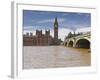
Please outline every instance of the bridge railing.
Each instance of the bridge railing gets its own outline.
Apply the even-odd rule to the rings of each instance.
[[[68,39],[76,38],[86,36],[90,36],[92,34],[89,32],[85,32],[87,33],[83,33],[78,35],[73,36],[68,38],[69,37],[65,38],[65,40]]]

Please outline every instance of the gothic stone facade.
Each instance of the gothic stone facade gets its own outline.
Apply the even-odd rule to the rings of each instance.
[[[42,34],[42,30],[36,30],[36,34],[34,37],[32,33],[28,34],[30,33],[25,34],[27,35],[23,35],[23,45],[26,46],[41,46],[54,45],[58,45],[62,42],[60,41],[62,40],[58,39],[58,23],[57,18],[55,18],[54,27],[54,39],[50,34],[50,30],[47,31],[46,29],[45,34]]]

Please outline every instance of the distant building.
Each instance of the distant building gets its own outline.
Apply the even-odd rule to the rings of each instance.
[[[50,30],[45,30],[45,34],[42,34],[42,30],[36,30],[36,34],[34,37],[32,33],[26,33],[26,35],[23,35],[23,45],[26,46],[41,46],[54,45],[60,45],[61,41],[62,43],[61,39],[58,39],[58,23],[57,18],[55,18],[54,27],[54,39],[50,34]]]

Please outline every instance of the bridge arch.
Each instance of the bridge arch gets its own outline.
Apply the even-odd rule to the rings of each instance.
[[[65,46],[67,46],[67,44],[69,43],[65,42]]]
[[[71,40],[70,42],[69,40],[68,47],[73,47],[74,42]]]
[[[90,40],[87,38],[81,38],[79,39],[78,39],[74,45],[76,46],[74,47],[83,48],[90,48]]]

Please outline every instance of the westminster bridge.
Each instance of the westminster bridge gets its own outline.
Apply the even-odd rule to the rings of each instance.
[[[70,47],[74,47],[78,48],[76,47],[81,48],[90,48],[91,38],[91,33],[89,32],[81,34],[80,35],[74,36],[70,38],[66,38],[63,43],[64,46]]]

